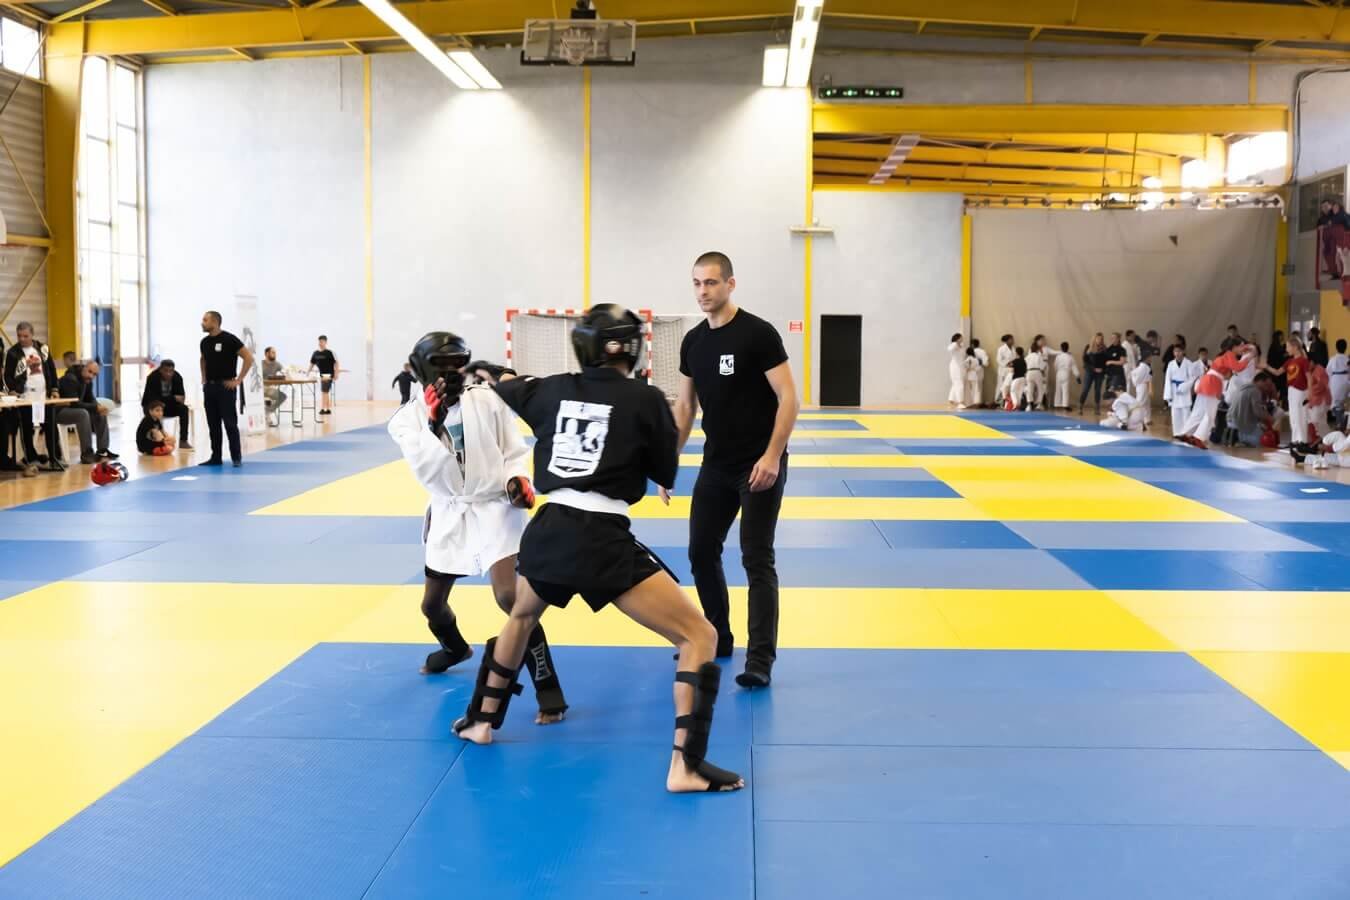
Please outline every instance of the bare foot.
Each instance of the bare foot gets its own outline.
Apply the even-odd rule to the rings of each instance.
[[[545,713],[541,711],[536,714],[535,725],[548,725],[562,722],[565,718],[565,712],[551,713]]]
[[[675,751],[672,756],[671,764],[667,779],[667,791],[675,793],[698,792],[707,792],[710,784],[709,780],[690,769],[679,752]],[[734,783],[726,785],[718,789],[719,792],[729,792],[739,790],[745,787],[744,779],[738,777]]]
[[[491,724],[487,722],[476,722],[458,731],[457,736],[463,740],[469,741],[479,745],[489,745],[492,741],[492,731]]]

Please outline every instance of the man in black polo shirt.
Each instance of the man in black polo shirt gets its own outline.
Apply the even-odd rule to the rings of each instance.
[[[686,335],[681,348],[679,396],[674,409],[682,448],[689,436],[697,408],[702,406],[705,441],[702,465],[692,495],[689,547],[691,567],[703,610],[718,633],[718,657],[731,655],[734,640],[729,621],[729,601],[722,560],[725,537],[738,512],[741,516],[740,545],[749,587],[749,629],[746,669],[735,681],[744,687],[768,687],[776,654],[778,615],[778,579],[775,566],[774,535],[787,473],[787,445],[799,408],[788,357],[775,327],[739,308],[730,300],[736,284],[730,259],[714,251],[698,258],[693,269],[694,294],[706,319]]]
[[[211,445],[211,457],[200,466],[222,466],[221,430],[223,425],[228,439],[233,467],[240,468],[242,455],[237,420],[237,398],[239,385],[254,363],[252,352],[234,335],[221,329],[222,319],[220,312],[208,311],[203,315],[202,328],[206,335],[201,342],[201,367],[205,408]],[[238,357],[244,360],[243,370],[236,373]]]
[[[312,354],[310,362],[310,372],[317,368],[320,373],[322,398],[320,414],[329,416],[332,412],[331,393],[333,384],[337,377],[337,361],[335,356],[327,347],[327,335],[320,335],[318,339],[319,348]]]

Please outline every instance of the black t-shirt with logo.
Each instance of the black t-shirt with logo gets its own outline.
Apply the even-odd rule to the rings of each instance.
[[[723,326],[713,329],[704,321],[687,333],[681,347],[680,372],[693,380],[702,413],[702,428],[705,434],[704,464],[732,467],[752,465],[763,455],[771,440],[778,409],[777,397],[764,374],[788,360],[781,337],[770,323],[741,309]]]
[[[244,345],[237,337],[227,331],[222,331],[214,337],[208,334],[201,341],[201,353],[205,361],[205,377],[208,382],[230,380],[236,378],[238,354]]]
[[[678,466],[678,435],[670,409],[661,390],[634,380],[613,368],[588,368],[577,374],[563,374],[540,378],[514,378],[493,386],[503,401],[529,425],[537,439],[534,448],[534,481],[541,494],[561,489],[592,492],[633,504],[646,495],[648,478],[667,489],[673,486]]]
[[[332,376],[335,372],[335,366],[336,362],[334,354],[329,350],[325,349],[323,350],[316,350],[311,357],[310,364],[316,366],[321,375],[327,375]]]

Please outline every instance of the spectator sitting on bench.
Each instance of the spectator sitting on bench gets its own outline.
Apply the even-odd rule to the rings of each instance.
[[[173,452],[175,441],[173,436],[165,434],[163,430],[164,402],[160,400],[151,400],[146,406],[145,415],[138,427],[136,434],[137,450],[144,455],[161,456],[169,455]]]
[[[189,439],[190,411],[185,401],[185,388],[183,378],[176,370],[174,360],[164,359],[158,368],[147,379],[142,399],[142,409],[148,409],[150,403],[158,399],[163,405],[164,415],[175,416],[179,420],[178,439],[179,449],[188,450],[192,449]]]
[[[91,361],[82,366],[76,365],[69,367],[59,383],[59,393],[62,398],[71,398],[79,401],[56,412],[56,421],[59,426],[73,425],[77,429],[81,447],[81,464],[91,464],[101,459],[115,459],[119,455],[109,450],[109,432],[106,412],[95,400],[92,383],[100,371],[99,362]],[[91,441],[91,431],[97,442],[97,453]]]

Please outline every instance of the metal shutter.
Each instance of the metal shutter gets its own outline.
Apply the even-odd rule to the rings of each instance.
[[[43,108],[44,86],[6,71],[0,71],[0,102],[13,90],[17,79],[19,87],[0,118],[0,130],[39,203],[45,204],[44,126]],[[40,340],[47,337],[46,267],[32,279],[20,299],[17,294],[44,258],[45,249],[10,245],[0,247],[0,329],[7,346],[12,342],[15,324],[20,321],[31,321]],[[0,204],[10,234],[46,236],[47,232],[37,211],[14,167],[0,147]],[[57,353],[70,348],[52,348]]]

